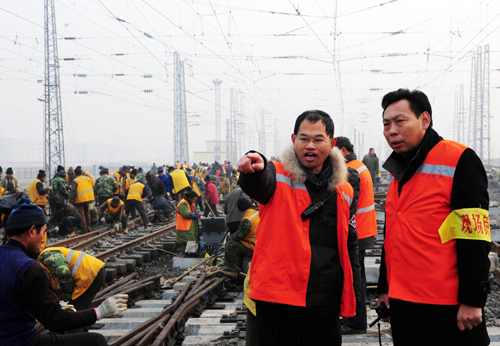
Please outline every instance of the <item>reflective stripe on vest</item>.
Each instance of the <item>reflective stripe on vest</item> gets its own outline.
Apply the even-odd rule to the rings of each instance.
[[[131,185],[130,185],[127,197],[127,200],[136,200],[142,202],[142,198],[143,192],[145,185],[144,185],[141,183],[137,182]]]
[[[453,178],[455,173],[455,167],[448,166],[442,165],[437,165],[427,164],[423,163],[417,170],[416,173],[421,173],[432,174],[450,177]]]
[[[376,219],[376,214],[374,201],[373,182],[369,171],[365,165],[360,161],[356,159],[348,162],[347,166],[357,170],[360,176],[359,191],[357,209],[355,213],[356,227],[358,234],[358,239],[363,239],[372,237],[378,234]]]
[[[77,193],[75,199],[75,204],[87,202],[92,201],[96,198],[94,198],[94,193],[90,179],[87,177],[82,175],[77,177],[73,181],[77,183]]]
[[[192,219],[186,219],[180,214],[178,210],[181,203],[186,203],[190,212],[195,212],[194,206],[192,207],[191,203],[189,203],[186,199],[182,199],[180,203],[178,204],[176,209],[177,211],[176,229],[179,231],[189,231],[192,223]]]
[[[416,303],[442,305],[458,305],[458,294],[459,282],[457,264],[456,240],[452,239],[443,244],[439,230],[452,211],[451,196],[455,169],[460,158],[467,147],[457,142],[442,140],[430,150],[418,171],[404,185],[399,195],[399,181],[393,178],[388,190],[386,204],[386,235],[384,246],[386,254],[387,278],[389,285],[389,297]]]
[[[30,185],[28,193],[28,195],[31,201],[36,205],[41,206],[45,206],[47,203],[47,194],[43,195],[40,195],[36,187],[37,183],[43,183],[40,179],[35,179]]]
[[[86,255],[86,253],[82,252],[80,252],[73,266],[72,272],[72,276],[74,276],[77,270],[78,270],[83,259]],[[77,251],[75,250],[71,250],[65,258],[67,263],[71,265],[71,261],[74,255]]]

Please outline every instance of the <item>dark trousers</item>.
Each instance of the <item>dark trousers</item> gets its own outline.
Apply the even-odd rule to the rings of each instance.
[[[81,228],[84,233],[90,232],[91,228],[91,223],[89,205],[88,203],[81,203],[76,205],[75,206],[80,213],[81,217]]]
[[[215,215],[213,216],[218,217],[219,215],[215,204],[210,204],[210,207],[207,205],[205,206],[204,215],[202,216],[207,217],[209,215],[210,211],[210,209],[211,207],[211,209]]]
[[[361,269],[361,298],[360,303],[356,305],[356,316],[350,318],[344,323],[347,327],[358,330],[367,330],[367,322],[366,299],[366,292],[367,288],[365,268],[364,260],[365,258],[365,250],[359,250],[359,261]]]
[[[92,283],[89,287],[84,293],[74,300],[70,300],[68,304],[73,305],[76,310],[79,311],[84,310],[89,308],[92,301],[102,285],[105,283],[106,275],[106,268],[104,267],[100,269],[100,270]],[[70,331],[64,333],[66,334],[70,334],[86,332],[90,329],[90,326],[86,326]]]
[[[224,270],[238,273],[243,271],[244,258],[247,257],[251,259],[253,256],[253,251],[244,245],[241,241],[235,240],[230,240],[225,247],[224,253],[225,263]]]
[[[237,222],[233,222],[227,223],[227,226],[230,234],[233,235],[239,228],[241,221],[235,221]]]
[[[251,309],[247,309],[246,317],[247,315],[246,324],[246,331],[245,336],[246,346],[259,346],[258,338],[257,325],[256,316],[254,316],[250,310]]]
[[[58,225],[59,229],[59,234],[61,235],[65,235],[69,234],[73,232],[73,228],[81,225],[81,221],[71,216],[67,216],[62,218]]]
[[[144,227],[150,223],[145,207],[141,201],[130,199],[126,201],[125,206],[125,212],[127,216],[136,209],[138,213],[139,213],[142,219]]]
[[[293,345],[308,346],[341,346],[341,341],[340,321],[338,314],[324,315],[306,315],[281,309],[256,301],[257,316],[258,340],[260,346],[289,346]]]
[[[108,344],[105,337],[103,335],[96,333],[79,333],[77,334],[69,334],[61,335],[45,334],[37,335],[32,345],[33,346],[69,346],[67,345],[76,346],[107,346]]]
[[[109,214],[105,216],[105,221],[106,223],[111,225],[115,222],[116,216],[114,215]],[[124,214],[122,214],[121,219],[122,226],[122,230],[125,230],[128,226],[128,220],[126,215]],[[116,221],[118,222],[121,220],[119,219]]]
[[[113,196],[108,197],[100,196],[98,198],[98,204],[97,208],[99,211],[99,218],[101,218],[103,212],[101,212],[100,207],[102,205],[107,202],[107,200],[113,197]]]
[[[482,318],[483,322],[479,325],[471,330],[459,331],[457,324],[457,316],[459,305],[434,305],[413,303],[395,299],[390,299],[390,319],[394,346],[440,346],[444,345],[465,346],[484,346],[489,344],[490,340],[486,328],[484,309]]]

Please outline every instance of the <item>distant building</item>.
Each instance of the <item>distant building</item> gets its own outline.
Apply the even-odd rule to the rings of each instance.
[[[193,153],[193,162],[212,163],[216,161],[221,162],[228,159],[227,150],[228,144],[227,146],[227,141],[206,141],[206,151],[198,151]]]

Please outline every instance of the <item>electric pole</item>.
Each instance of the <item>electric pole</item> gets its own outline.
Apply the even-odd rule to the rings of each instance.
[[[52,168],[58,165],[65,166],[64,141],[61,100],[60,83],[56,27],[54,0],[45,0],[45,69],[44,100],[45,104],[44,111],[44,124],[45,128],[44,135],[44,165],[46,174],[52,176],[53,172]]]
[[[180,60],[179,53],[174,51],[174,66],[175,70],[174,91],[174,160],[183,163],[184,161],[189,162],[188,142],[187,119],[186,98],[185,89],[184,66],[184,61]]]

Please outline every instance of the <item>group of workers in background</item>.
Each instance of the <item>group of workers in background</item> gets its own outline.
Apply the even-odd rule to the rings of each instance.
[[[199,218],[210,213],[217,217],[218,196],[224,197],[229,237],[226,245],[224,275],[237,279],[244,270],[243,258],[253,259],[245,283],[245,303],[249,308],[247,336],[258,337],[250,341],[250,345],[342,345],[342,334],[365,333],[367,328],[366,303],[365,250],[373,244],[377,229],[372,181],[379,175],[378,159],[373,149],[359,162],[349,137],[334,137],[334,125],[330,116],[319,109],[303,112],[296,120],[290,143],[278,161],[269,161],[260,153],[251,150],[238,161],[238,171],[228,164],[163,167],[154,166],[146,173],[126,166],[112,174],[104,167],[97,182],[77,166],[71,184],[66,172],[59,169],[51,187],[44,188],[45,172],[41,171],[25,196],[19,196],[6,221],[8,244],[0,247],[0,298],[7,303],[0,307],[0,336],[20,345],[66,345],[67,335],[57,336],[48,344],[46,335],[35,336],[34,319],[38,319],[50,329],[58,331],[84,328],[97,320],[126,308],[126,296],[113,297],[96,309],[88,309],[88,300],[95,290],[85,293],[72,286],[70,271],[75,271],[75,263],[81,258],[92,271],[90,287],[102,282],[103,263],[86,257],[83,253],[58,248],[40,249],[48,220],[42,210],[56,192],[69,202],[56,198],[53,208],[62,213],[68,229],[79,222],[84,231],[89,231],[89,204],[93,203],[95,192],[106,223],[121,223],[126,231],[127,215],[138,211],[147,227],[149,223],[142,200],[145,196],[159,210],[169,198],[176,201],[177,241],[183,245],[182,254],[186,255],[188,242],[200,242]],[[400,89],[386,94],[382,101],[383,134],[393,151],[383,166],[391,175],[385,207],[385,235],[378,286],[378,306],[385,305],[389,312],[394,345],[488,345],[490,341],[486,329],[484,309],[489,288],[488,274],[491,237],[489,226],[487,179],[483,164],[474,151],[461,144],[441,138],[432,127],[432,110],[427,95],[417,90]],[[10,169],[7,187],[3,186],[13,196],[20,191]],[[71,303],[77,311],[61,308],[60,299]],[[94,337],[98,346],[103,339],[86,332],[86,338]],[[259,203],[258,210],[253,209],[251,198]],[[173,210],[163,214],[173,216]],[[54,292],[61,289],[60,297]],[[24,322],[13,325],[14,320]]]

